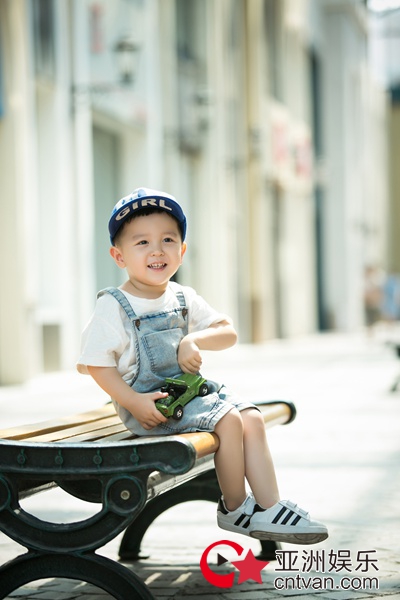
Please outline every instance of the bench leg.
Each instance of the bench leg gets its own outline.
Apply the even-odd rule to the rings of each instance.
[[[149,558],[141,554],[141,547],[142,541],[148,529],[157,517],[170,508],[184,502],[199,500],[215,502],[219,500],[221,493],[216,475],[214,470],[205,473],[189,481],[174,489],[164,493],[149,501],[138,517],[127,528],[121,541],[119,552],[120,559],[126,562]],[[270,541],[260,541],[261,547],[261,551],[257,558],[269,561],[276,560],[275,551],[282,547],[278,542]]]
[[[125,567],[107,558],[93,553],[76,555],[59,553],[47,554],[29,552],[16,558],[0,567],[0,599],[6,598],[11,592],[26,584],[36,580],[55,577],[68,578],[88,582],[106,591],[118,600],[155,600],[148,587],[132,572]]]

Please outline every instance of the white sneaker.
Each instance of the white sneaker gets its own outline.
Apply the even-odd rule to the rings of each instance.
[[[325,525],[316,521],[311,521],[309,513],[301,509],[294,502],[282,500],[277,503],[268,509],[263,509],[256,503],[248,526],[249,536],[262,540],[271,540],[296,544],[314,544],[325,540],[328,536],[328,531]]]
[[[250,532],[251,517],[252,517],[256,503],[253,494],[248,494],[242,505],[233,511],[228,511],[224,502],[223,497],[221,497],[218,503],[217,514],[217,521],[220,528],[227,530],[249,536]]]

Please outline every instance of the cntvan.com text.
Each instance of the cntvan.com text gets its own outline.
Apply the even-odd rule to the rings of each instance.
[[[309,577],[304,577],[298,574],[296,576],[284,577],[277,577],[274,581],[274,587],[278,590],[290,590],[288,589],[300,590],[368,590],[372,589],[379,590],[379,581],[377,577],[343,577],[336,580],[330,576],[319,577],[321,576]]]

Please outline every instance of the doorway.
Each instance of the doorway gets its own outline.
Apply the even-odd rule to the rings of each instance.
[[[95,254],[96,284],[97,290],[110,286],[118,287],[123,282],[123,275],[109,255],[110,242],[108,232],[108,221],[112,210],[118,199],[118,192],[120,144],[118,136],[113,133],[95,126],[93,130],[93,159],[95,207]]]

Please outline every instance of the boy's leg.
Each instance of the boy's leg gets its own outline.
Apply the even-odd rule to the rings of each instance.
[[[218,422],[215,428],[215,432],[219,437],[220,445],[215,457],[215,468],[227,510],[234,510],[241,505],[246,497],[245,478],[247,479],[256,500],[262,507],[269,508],[279,501],[279,493],[272,459],[266,438],[264,422],[262,416],[258,410],[252,408],[239,412],[234,408]]]
[[[264,508],[268,508],[274,505],[280,498],[273,461],[269,448],[265,431],[264,421],[259,411],[253,408],[244,410],[240,413],[243,423],[243,435],[245,470],[245,475],[248,482],[258,504]]]
[[[309,514],[292,502],[279,500],[279,494],[272,460],[267,443],[263,419],[256,409],[247,409],[238,414],[236,410],[229,413],[219,422],[215,430],[220,436],[220,450],[216,453],[216,458],[221,449],[220,462],[216,468],[224,498],[219,502],[217,514],[219,526],[226,530],[233,531],[260,539],[280,541],[299,544],[315,544],[329,537],[327,529],[322,523],[311,521]],[[247,496],[243,488],[246,477],[254,495]],[[240,430],[242,437],[243,444],[240,444]],[[238,416],[242,427],[238,426]],[[245,498],[240,506],[240,498]]]
[[[215,467],[219,483],[224,499],[225,505],[228,510],[232,511],[239,507],[246,498],[245,477],[245,462],[243,440],[244,436],[243,421],[240,413],[234,408],[223,417],[217,424],[214,431],[218,435],[220,443],[219,448],[215,455]]]

